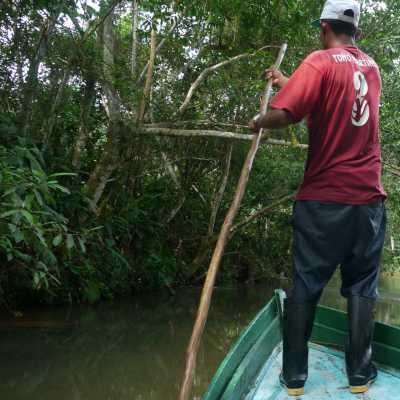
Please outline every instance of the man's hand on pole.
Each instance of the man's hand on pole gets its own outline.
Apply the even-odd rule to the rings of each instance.
[[[252,132],[257,133],[258,133],[261,128],[260,122],[261,116],[261,114],[257,114],[249,123],[249,128]]]
[[[288,77],[284,76],[282,72],[278,69],[274,68],[270,68],[264,71],[263,78],[267,80],[272,79],[272,83],[274,86],[278,86],[279,88],[283,88],[286,84],[289,79]]]

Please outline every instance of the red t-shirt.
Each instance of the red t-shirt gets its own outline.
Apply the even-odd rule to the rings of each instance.
[[[271,107],[277,109],[286,109],[297,123],[307,116],[310,140],[308,157],[304,179],[297,196],[297,200],[308,200],[329,201],[350,204],[367,204],[380,198],[387,198],[381,183],[381,151],[379,135],[379,110],[381,90],[381,80],[378,66],[374,60],[354,46],[345,46],[327,50],[317,51],[308,56],[292,76],[284,87],[272,100]]]

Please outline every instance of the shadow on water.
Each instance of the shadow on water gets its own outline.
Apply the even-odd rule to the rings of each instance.
[[[4,319],[0,321],[0,400],[95,400],[176,400],[183,371],[185,349],[192,329],[200,293],[199,289],[185,289],[173,297],[160,293],[143,294],[136,298],[91,307],[49,308],[27,311],[17,323]],[[200,399],[220,362],[234,341],[261,307],[269,300],[273,292],[271,287],[254,287],[235,289],[216,289],[211,311],[199,356],[195,384],[195,398]],[[378,319],[385,322],[400,325],[400,279],[397,286],[383,287],[383,299],[379,306]],[[327,305],[344,308],[345,302],[341,299],[334,285],[326,290],[322,301]]]

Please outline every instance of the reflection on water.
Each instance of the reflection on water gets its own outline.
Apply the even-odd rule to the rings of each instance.
[[[0,319],[0,400],[7,400],[115,400],[176,400],[184,363],[184,353],[193,324],[200,292],[196,289],[186,289],[173,298],[159,292],[95,307],[49,308],[26,312],[23,319],[17,323]],[[199,357],[195,383],[196,399],[204,392],[216,369],[233,342],[247,324],[272,295],[272,288],[257,287],[236,289],[218,289],[215,294],[209,319]],[[400,325],[400,279],[395,285],[392,278],[388,283],[382,282],[383,299],[379,306],[378,319]],[[345,304],[338,295],[338,290],[331,286],[324,295],[323,302],[328,305],[343,308]]]
[[[182,290],[177,296],[173,297],[160,293],[142,295],[138,298],[91,307],[48,309],[45,314],[42,310],[26,314],[24,319],[35,322],[36,327],[42,324],[46,329],[5,329],[6,322],[0,323],[0,400],[36,399],[45,400],[121,400],[125,399],[144,400],[176,400],[183,370],[185,349],[193,324],[200,292],[196,289]],[[217,290],[214,299],[202,347],[199,354],[195,390],[198,396],[203,393],[217,367],[233,341],[271,295],[272,289],[259,288],[253,289]],[[67,323],[68,327],[62,328],[63,322]]]
[[[376,320],[390,325],[400,326],[400,277],[384,276],[386,277],[381,277],[380,284],[380,297],[376,312]],[[335,276],[329,286],[325,290],[324,294],[321,301],[325,305],[343,310],[346,310],[346,300],[340,296],[339,292],[340,284],[339,278]]]

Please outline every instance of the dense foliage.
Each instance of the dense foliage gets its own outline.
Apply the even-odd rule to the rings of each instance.
[[[0,298],[6,303],[32,300],[51,302],[93,301],[127,293],[135,289],[158,286],[173,288],[178,285],[197,284],[203,279],[212,246],[232,197],[249,142],[240,137],[228,140],[222,132],[247,133],[246,122],[258,111],[260,94],[264,84],[259,78],[264,68],[272,64],[281,43],[287,41],[290,47],[282,69],[289,75],[308,53],[319,46],[318,32],[309,24],[319,13],[323,1],[229,0],[164,2],[156,0],[37,1],[5,0],[0,10],[0,133],[2,140],[0,151],[0,252],[2,259],[0,270]],[[251,282],[287,275],[290,268],[290,225],[291,201],[277,201],[295,191],[301,181],[306,151],[297,144],[307,142],[306,128],[301,125],[277,133],[281,145],[265,143],[257,159],[238,222],[242,221],[263,208],[273,205],[272,209],[235,231],[224,260],[220,283]],[[384,259],[384,269],[396,272],[400,267],[399,205],[400,113],[398,105],[400,100],[399,72],[400,2],[396,1],[364,1],[363,36],[359,46],[376,59],[382,69],[384,88],[382,103],[382,146],[386,164],[384,179],[389,198],[390,225]],[[190,88],[198,78],[199,82],[189,99]],[[207,68],[228,61],[212,70]]]

